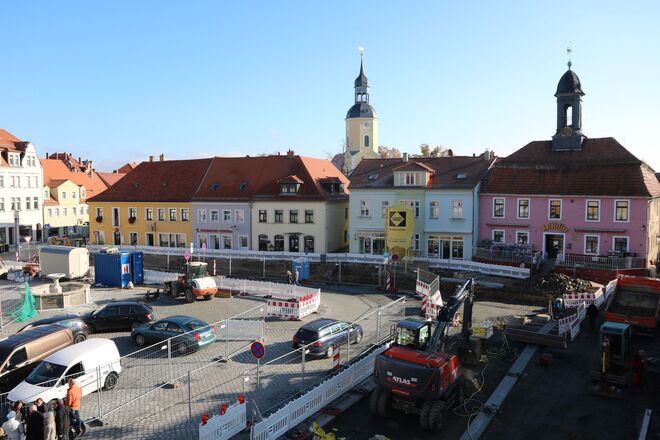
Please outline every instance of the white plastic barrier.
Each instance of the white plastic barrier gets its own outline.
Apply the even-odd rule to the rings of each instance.
[[[377,355],[386,350],[388,346],[381,346],[336,375],[322,382],[314,388],[287,404],[277,411],[254,425],[251,434],[251,440],[276,440],[302,422],[373,374],[374,363]]]
[[[530,269],[503,265],[490,264],[467,260],[442,259],[428,258],[424,260],[428,261],[430,267],[436,267],[453,270],[472,271],[487,274],[515,278],[525,279],[530,277]]]
[[[581,321],[585,318],[586,314],[586,307],[584,302],[581,302],[577,307],[576,313],[564,318],[558,319],[558,331],[560,335],[567,334],[565,333],[570,332],[572,341],[576,337],[579,332]]]
[[[416,294],[417,294],[423,297],[426,296],[430,295],[430,284],[424,282],[418,279],[416,282]]]
[[[272,298],[267,300],[267,316],[279,317],[280,318],[292,320],[299,320],[308,315],[317,311],[320,305],[321,293],[320,295],[320,290],[312,294],[305,297],[293,300],[284,300]]]
[[[247,413],[245,400],[242,402],[238,401],[229,406],[224,414],[214,416],[209,418],[207,422],[199,424],[199,440],[226,440],[239,433],[246,427],[247,421]]]
[[[426,305],[425,311],[425,315],[427,319],[435,320],[437,318],[439,310],[443,306],[443,302],[441,294],[438,290],[434,295],[430,296]]]
[[[315,293],[320,292],[320,289],[313,288],[281,283],[233,278],[226,278],[227,277],[215,277],[216,284],[219,290],[223,290],[233,292],[240,294],[260,296],[271,296],[281,298],[302,298]]]

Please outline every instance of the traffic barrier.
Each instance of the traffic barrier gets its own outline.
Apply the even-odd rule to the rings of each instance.
[[[338,369],[340,366],[340,349],[338,349],[333,355],[333,370],[336,369]]]
[[[320,295],[320,290],[315,293],[301,298],[294,298],[287,300],[273,298],[267,299],[267,311],[266,315],[291,320],[299,320],[308,315],[317,311],[320,305],[321,293]]]
[[[221,405],[220,413],[212,417],[203,417],[202,423],[199,424],[199,440],[226,440],[239,433],[246,427],[247,421],[247,413],[245,400],[242,394],[235,403],[229,406],[225,404]]]
[[[435,320],[437,317],[439,311],[444,304],[441,295],[441,294],[438,290],[434,295],[425,297],[427,301],[424,313],[427,319]]]
[[[567,307],[577,307],[581,304],[590,304],[595,303],[598,307],[605,301],[606,297],[603,293],[603,289],[599,288],[597,291],[593,292],[572,293],[564,294],[563,297],[564,305]]]
[[[305,393],[288,403],[278,410],[255,424],[252,428],[251,440],[267,440],[280,438],[300,423],[317,413],[321,409],[354,387],[373,374],[374,363],[376,356],[388,348],[388,344],[377,347],[368,354],[335,375],[327,379]]]

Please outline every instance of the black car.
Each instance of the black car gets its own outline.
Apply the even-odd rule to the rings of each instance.
[[[151,307],[145,303],[133,301],[117,301],[106,304],[96,311],[80,316],[88,325],[90,332],[94,333],[118,331],[130,331],[141,324],[150,323],[155,320],[155,316]]]
[[[20,333],[34,328],[40,326],[53,324],[65,327],[71,329],[74,336],[74,343],[78,343],[86,340],[90,332],[88,326],[79,315],[71,314],[66,314],[64,315],[57,315],[32,322],[20,329],[17,333]]]
[[[306,345],[305,352],[308,355],[326,357],[332,357],[334,353],[335,349],[347,344],[350,335],[350,343],[358,343],[362,340],[363,334],[363,330],[361,326],[357,324],[350,324],[346,322],[330,319],[318,319],[301,327],[296,333],[293,338],[293,348],[299,348]]]

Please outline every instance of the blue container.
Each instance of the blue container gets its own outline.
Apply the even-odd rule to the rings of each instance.
[[[131,252],[131,263],[132,281],[135,285],[144,283],[143,258],[143,252],[139,251]]]
[[[292,260],[292,272],[295,278],[296,269],[299,271],[299,275],[298,280],[301,281],[311,278],[310,261],[306,258],[301,258]]]
[[[127,287],[128,283],[132,281],[131,260],[131,255],[128,253],[116,253],[112,254],[98,253],[94,257],[95,277],[95,284],[99,283],[113,287]]]

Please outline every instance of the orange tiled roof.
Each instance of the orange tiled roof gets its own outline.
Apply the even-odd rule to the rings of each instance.
[[[64,180],[68,180],[79,186],[84,186],[88,198],[92,197],[101,193],[108,187],[101,179],[96,172],[71,171],[62,159],[40,159],[43,168],[44,178],[44,185],[50,187],[56,187],[62,184]]]

